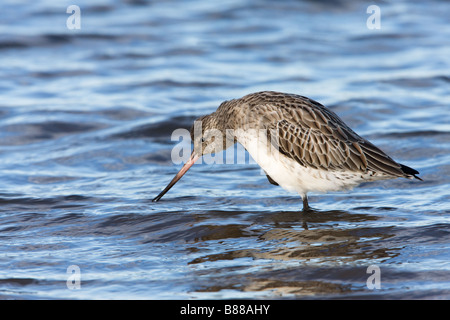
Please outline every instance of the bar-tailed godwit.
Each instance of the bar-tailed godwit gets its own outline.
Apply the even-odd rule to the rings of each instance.
[[[315,101],[303,96],[270,91],[265,91],[247,95],[241,98],[223,102],[214,113],[199,118],[195,123],[201,126],[192,126],[191,137],[194,143],[194,149],[189,159],[168,185],[153,201],[158,201],[188,170],[202,155],[216,153],[233,144],[239,142],[265,172],[270,183],[280,186],[289,191],[296,191],[302,198],[304,211],[309,209],[307,192],[324,192],[351,189],[363,182],[401,177],[421,179],[415,175],[419,172],[407,166],[398,163],[369,141],[359,136],[332,111]]]

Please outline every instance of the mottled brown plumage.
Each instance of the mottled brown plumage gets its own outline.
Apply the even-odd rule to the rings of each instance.
[[[228,118],[227,127],[235,129],[241,128],[268,129],[272,142],[277,142],[281,153],[297,161],[300,165],[325,170],[346,170],[365,173],[370,172],[380,175],[409,178],[419,172],[405,169],[406,167],[396,162],[377,147],[357,134],[340,119],[336,114],[319,103],[304,96],[266,91],[247,95],[240,99],[223,102],[216,112],[218,117],[224,116]]]

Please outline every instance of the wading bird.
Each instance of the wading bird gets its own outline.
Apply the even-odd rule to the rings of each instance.
[[[423,180],[416,176],[419,172],[395,161],[372,143],[358,135],[333,112],[314,100],[299,95],[268,91],[264,91],[247,95],[241,98],[223,102],[214,113],[198,118],[195,123],[201,123],[200,131],[194,125],[191,129],[191,138],[194,144],[194,149],[189,159],[168,185],[153,201],[158,201],[188,170],[202,155],[216,153],[237,142],[242,145],[265,172],[270,183],[280,186],[289,191],[297,192],[302,198],[304,211],[309,209],[307,192],[324,192],[350,189],[364,182],[402,177]]]

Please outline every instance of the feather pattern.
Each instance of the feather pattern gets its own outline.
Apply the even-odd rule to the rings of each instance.
[[[370,173],[374,176],[390,178],[395,177],[403,177],[412,178],[418,171],[406,172],[401,168],[406,167],[396,162],[380,149],[357,134],[340,119],[336,114],[319,103],[304,96],[267,91],[247,95],[242,98],[224,102],[216,113],[221,113],[221,107],[229,112],[233,110],[233,129],[240,129],[256,128],[266,130],[268,139],[283,155],[294,160],[302,166],[329,171],[347,171],[366,174]]]

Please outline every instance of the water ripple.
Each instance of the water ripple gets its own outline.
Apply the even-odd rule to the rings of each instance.
[[[175,1],[78,2],[82,13],[81,30],[68,30],[66,8],[49,1],[25,6],[9,0],[2,5],[0,47],[0,162],[2,178],[0,193],[0,299],[66,299],[127,298],[171,299],[298,298],[449,299],[449,217],[450,132],[448,59],[449,55],[448,2],[399,1],[381,3],[382,29],[367,29],[367,4],[361,2],[305,1],[262,2],[229,0],[218,4],[202,0]],[[312,212],[300,215],[301,199],[269,184],[264,174],[250,161],[240,164],[196,164],[162,201],[154,204],[151,200],[182,166],[171,162],[172,148],[180,142],[170,140],[174,129],[189,129],[197,117],[214,111],[221,102],[261,90],[277,90],[306,95],[330,107],[353,128],[397,160],[419,170],[424,182],[401,179],[364,184],[349,193],[311,194]],[[82,290],[67,289],[67,266],[79,265],[82,275]],[[367,289],[367,266],[376,265],[382,269],[381,290]]]

